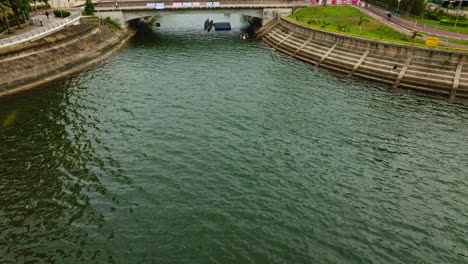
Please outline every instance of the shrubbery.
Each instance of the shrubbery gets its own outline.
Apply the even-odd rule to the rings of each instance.
[[[455,15],[448,14],[445,10],[441,8],[438,8],[434,10],[427,10],[425,14],[424,15],[425,18],[433,20],[454,20],[458,19],[459,21],[462,20],[466,20],[466,17],[462,15],[457,16]]]
[[[85,15],[93,15],[94,11],[95,13],[95,8],[93,2],[92,4],[91,0],[86,0],[85,4],[84,5],[84,11],[82,11],[82,14]]]
[[[436,8],[438,9],[432,10],[427,10],[424,16],[425,17],[429,19],[435,20],[439,20],[444,18],[446,17],[446,13],[445,13],[444,9]]]
[[[441,19],[440,22],[440,24],[445,25],[454,26],[456,24],[457,26],[464,27],[468,27],[468,21],[464,21],[448,19]]]
[[[424,13],[427,0],[400,0],[402,1],[394,0],[368,0],[365,2],[375,5],[379,6],[394,13],[398,12],[397,11],[397,7],[399,7],[398,11],[399,11],[400,14],[406,14],[414,16],[420,16]]]
[[[117,29],[117,30],[121,29],[121,26],[118,20],[112,19],[109,17],[105,18],[107,19],[102,20],[102,23],[112,29]]]
[[[39,9],[49,9],[51,6],[48,4],[43,4],[41,5],[36,5],[36,8]]]
[[[70,16],[71,13],[70,12],[66,10],[62,10],[56,9],[57,10],[53,10],[53,12],[56,18],[57,17],[66,17]]]
[[[0,32],[2,32],[7,29],[7,26],[4,24],[0,24]],[[10,28],[16,26],[17,24],[16,20],[12,21],[10,21],[9,24]],[[22,24],[26,22],[25,21],[24,19],[20,19],[20,23]]]

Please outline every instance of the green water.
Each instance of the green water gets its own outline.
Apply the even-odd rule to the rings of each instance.
[[[224,17],[220,14],[214,21],[230,20],[235,28],[230,32],[205,32],[198,30],[207,16],[168,16],[161,19],[162,27],[139,33],[120,51],[104,61],[82,72],[17,95],[0,98],[0,263],[468,263],[468,103],[366,83],[308,65],[276,52],[261,42],[239,40],[241,22],[239,16]]]

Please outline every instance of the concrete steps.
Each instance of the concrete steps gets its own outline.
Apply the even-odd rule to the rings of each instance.
[[[433,51],[417,47],[386,43],[341,35],[307,27],[284,19],[280,20],[263,32],[263,40],[272,47],[284,53],[306,62],[335,71],[380,83],[404,88],[445,95],[453,97],[468,97],[468,54],[453,54],[449,51]]]

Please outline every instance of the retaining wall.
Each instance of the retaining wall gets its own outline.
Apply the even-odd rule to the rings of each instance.
[[[44,82],[64,75],[97,58],[103,56],[129,36],[127,33],[120,31],[114,31],[107,28],[96,25],[78,25],[74,26],[70,26],[43,39],[11,48],[0,49],[0,95],[8,94],[19,90],[25,88],[36,86]]]
[[[335,33],[313,28],[283,18],[279,18],[260,30],[258,34],[261,39],[269,45],[282,52],[309,63],[345,74],[393,86],[453,97],[468,97],[468,53],[427,47],[422,47],[372,40]]]

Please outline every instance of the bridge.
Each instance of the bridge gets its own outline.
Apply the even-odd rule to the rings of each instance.
[[[129,21],[137,19],[150,17],[158,15],[179,14],[214,14],[218,13],[223,14],[229,13],[245,15],[262,19],[262,23],[265,24],[279,16],[290,15],[295,7],[302,7],[310,4],[304,0],[288,0],[282,1],[274,0],[270,1],[266,0],[237,0],[229,1],[229,0],[213,2],[199,2],[177,1],[157,0],[151,1],[107,1],[101,1],[96,4],[96,15],[103,18],[109,17],[118,20],[122,25],[126,26]]]

